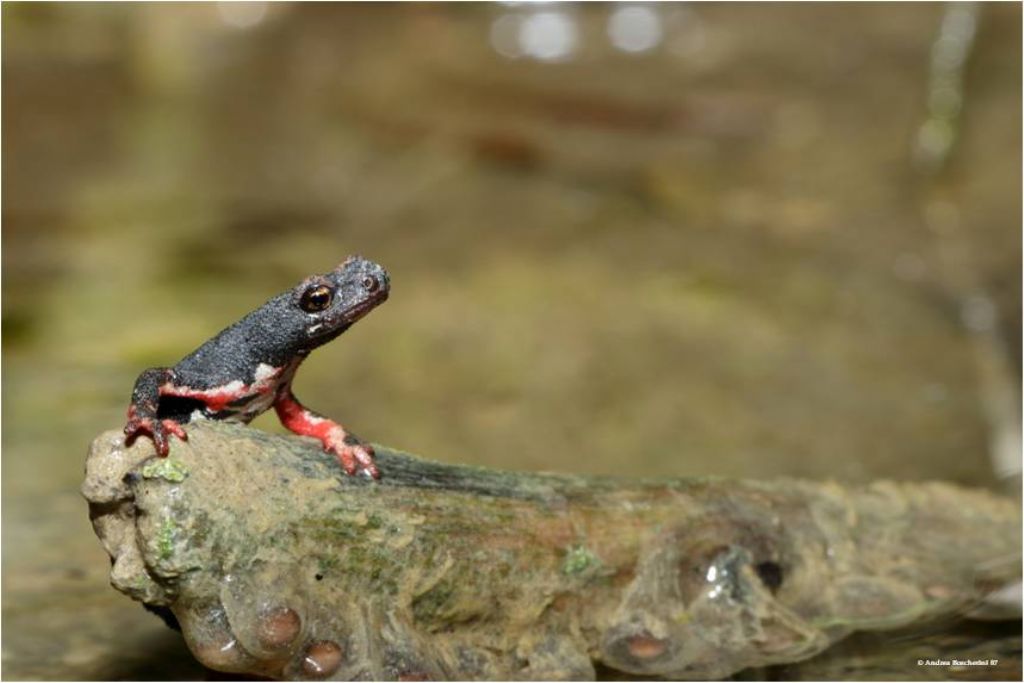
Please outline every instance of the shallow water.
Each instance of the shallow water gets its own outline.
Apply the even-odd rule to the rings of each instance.
[[[274,293],[357,252],[388,266],[394,286],[390,301],[305,364],[295,384],[299,397],[370,439],[439,459],[511,468],[645,475],[801,476],[859,482],[878,478],[943,479],[1016,493],[1019,486],[1019,361],[1020,327],[1020,8],[989,4],[950,19],[951,6],[780,6],[668,5],[621,16],[616,5],[269,6],[264,13],[215,5],[4,5],[3,405],[4,669],[8,678],[203,677],[158,621],[106,586],[107,561],[92,534],[77,490],[85,448],[92,436],[121,422],[133,379],[144,366],[169,364]],[[957,72],[956,45],[968,59]],[[266,416],[256,426],[281,429]]]

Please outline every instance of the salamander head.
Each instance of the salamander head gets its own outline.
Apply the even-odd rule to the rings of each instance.
[[[315,346],[326,342],[335,337],[389,297],[390,281],[386,270],[377,263],[353,255],[331,272],[307,278],[291,292],[290,302],[303,318],[305,336]]]

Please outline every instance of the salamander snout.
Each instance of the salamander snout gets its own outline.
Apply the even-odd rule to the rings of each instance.
[[[387,271],[379,265],[364,259],[359,259],[357,264],[358,280],[358,285],[364,294],[371,298],[386,298],[390,287],[390,280]]]
[[[362,284],[364,290],[369,293],[374,293],[380,289],[380,280],[374,276],[368,275],[363,277]]]
[[[362,290],[369,295],[386,295],[390,287],[390,281],[387,272],[382,268],[378,267],[374,272],[369,272],[364,274],[360,283]]]
[[[344,262],[333,274],[340,291],[342,308],[353,308],[358,316],[387,299],[390,287],[390,279],[386,270],[379,264],[354,255]]]

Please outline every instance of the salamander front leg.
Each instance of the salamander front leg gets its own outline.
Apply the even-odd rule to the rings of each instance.
[[[282,424],[296,434],[314,437],[321,441],[325,450],[333,453],[347,474],[352,475],[362,473],[374,479],[380,479],[380,474],[373,460],[373,449],[339,424],[306,408],[295,397],[288,388],[279,394],[274,404],[275,409]]]

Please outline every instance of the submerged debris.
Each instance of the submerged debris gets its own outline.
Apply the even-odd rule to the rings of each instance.
[[[103,434],[92,444],[84,487],[97,533],[114,560],[112,584],[137,600],[171,608],[195,657],[211,669],[288,679],[593,679],[596,664],[632,674],[691,679],[720,678],[752,666],[793,662],[812,656],[852,632],[907,626],[974,607],[988,594],[1020,579],[1020,516],[1015,502],[941,483],[880,483],[857,489],[793,480],[762,482],[719,480],[634,481],[500,472],[432,463],[379,447],[380,483],[348,477],[309,440],[268,434],[237,425],[210,422],[191,425],[189,442],[175,442],[171,454],[187,476],[169,476],[144,441],[126,449],[116,433]]]

